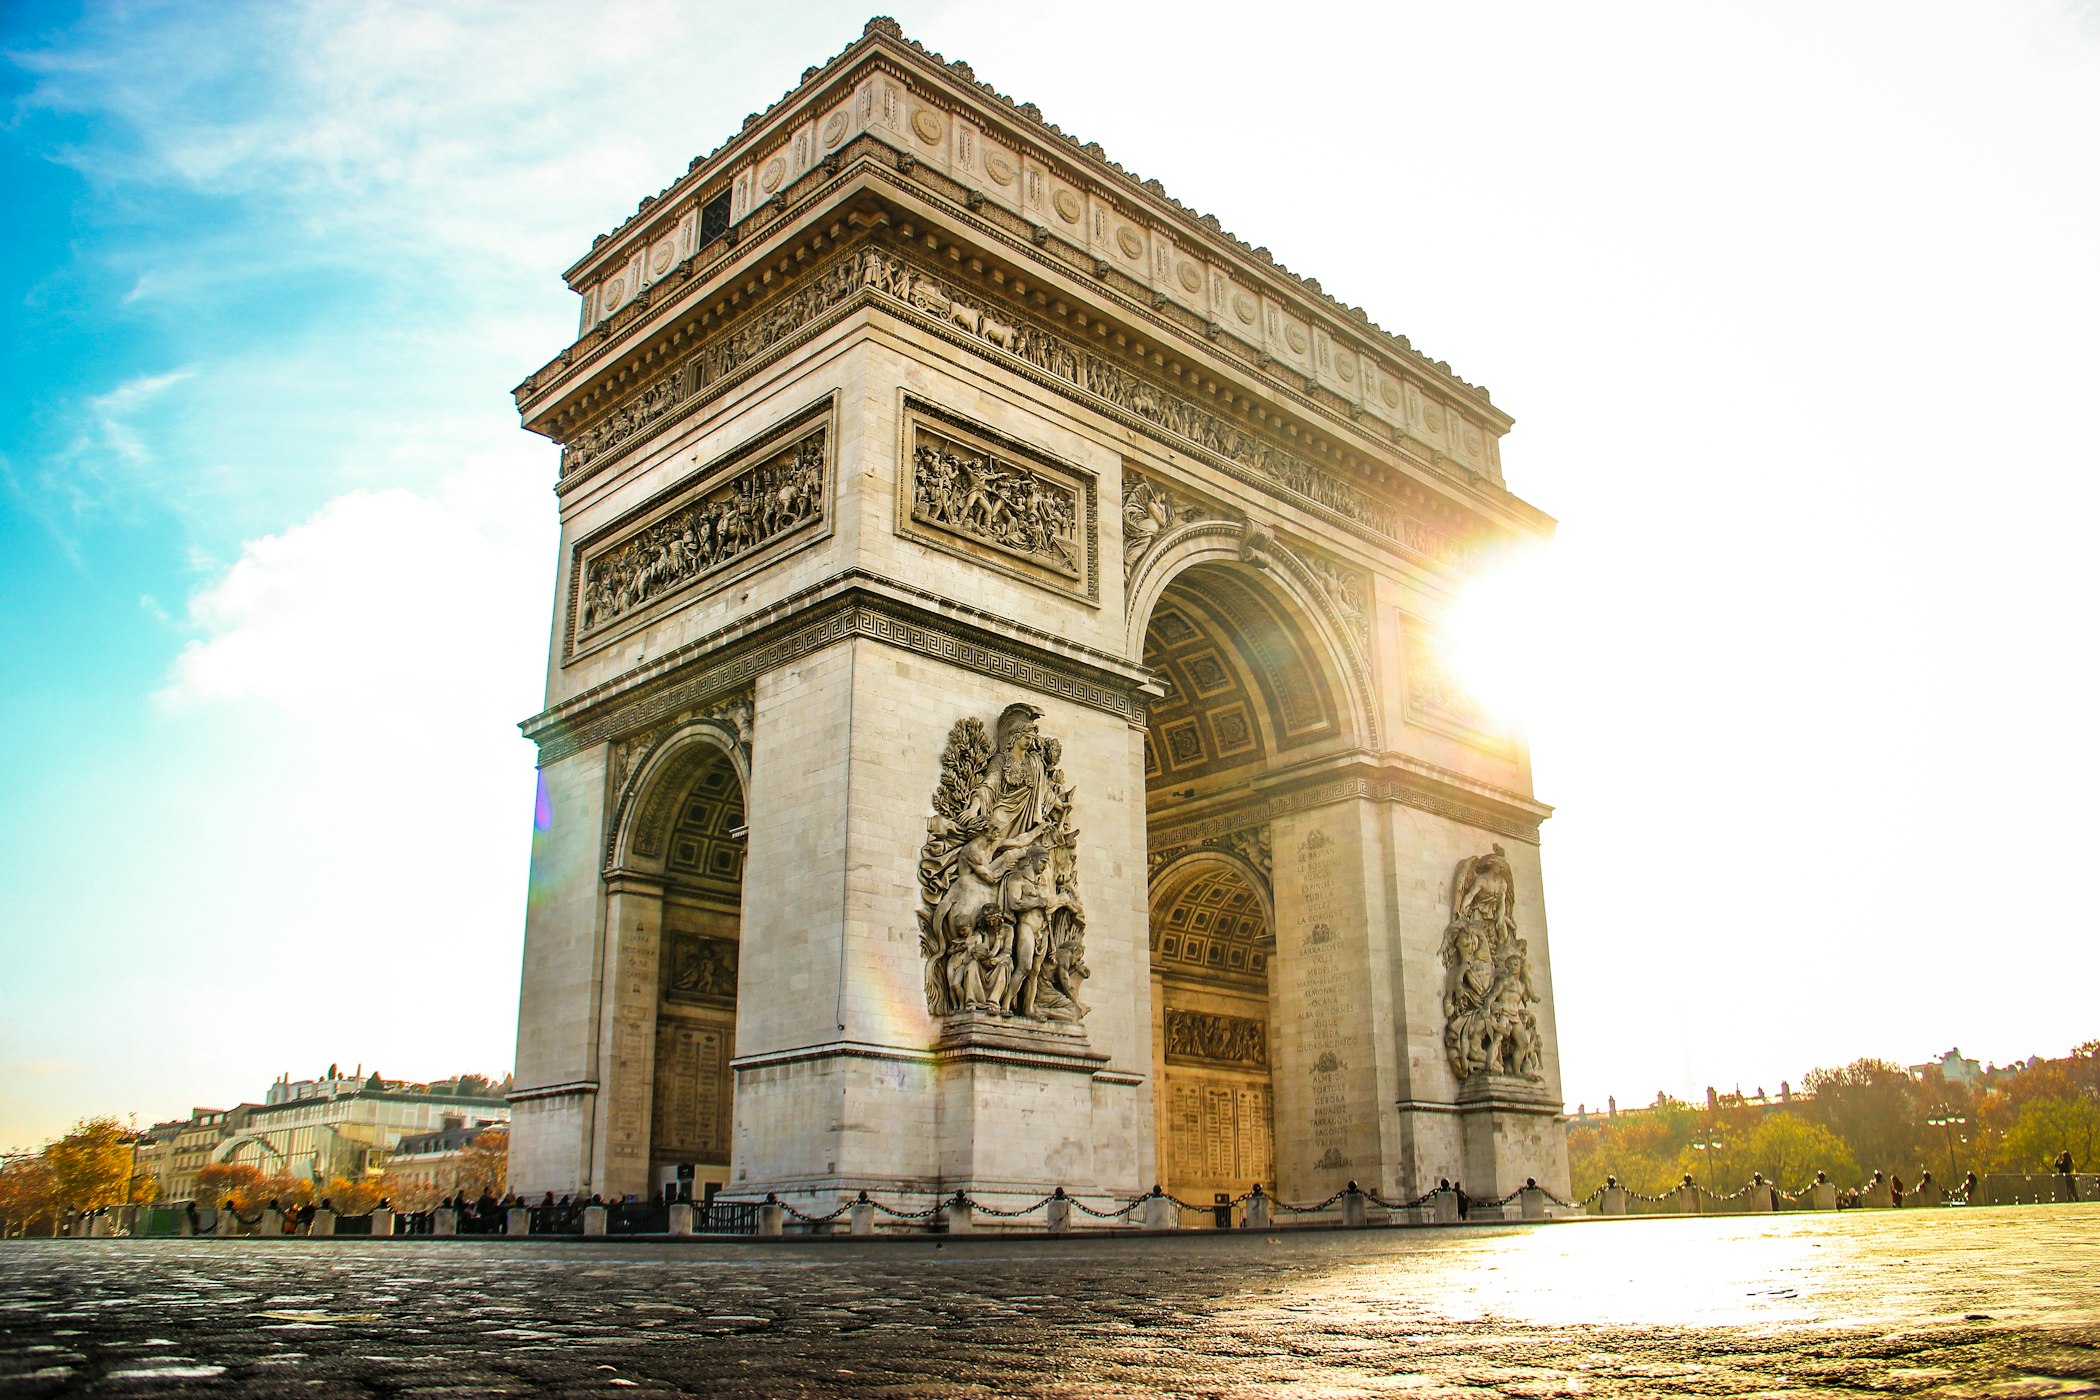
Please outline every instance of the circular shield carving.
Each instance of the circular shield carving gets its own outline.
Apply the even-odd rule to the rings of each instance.
[[[1196,293],[1201,290],[1203,282],[1202,274],[1195,264],[1185,261],[1179,266],[1177,275],[1181,284],[1188,293]]]
[[[1356,368],[1353,360],[1346,356],[1337,356],[1336,371],[1344,382],[1353,382],[1356,376]]]
[[[759,177],[759,184],[762,191],[769,194],[777,190],[783,181],[785,173],[785,163],[783,158],[775,157],[764,166]]]
[[[1002,185],[1009,185],[1014,181],[1017,171],[1013,163],[1000,154],[994,153],[987,156],[985,164],[988,173],[994,181]]]
[[[1134,229],[1126,226],[1118,230],[1117,235],[1118,246],[1126,257],[1136,259],[1142,256],[1144,249],[1143,241]]]
[[[1060,189],[1053,196],[1052,203],[1058,215],[1068,223],[1077,223],[1081,217],[1082,207],[1078,197],[1068,190]]]
[[[1304,331],[1296,326],[1287,326],[1285,338],[1292,351],[1302,353],[1306,350],[1308,342]]]
[[[1401,401],[1401,394],[1397,385],[1389,380],[1380,384],[1380,394],[1381,398],[1388,408],[1397,409]]]
[[[821,140],[826,147],[835,146],[842,140],[847,130],[848,120],[844,111],[832,113],[822,129]]]
[[[913,131],[921,141],[929,145],[937,144],[941,140],[944,130],[943,124],[938,116],[930,110],[922,108],[913,115],[911,123]]]
[[[603,285],[603,305],[610,305],[620,300],[624,289],[623,279],[616,276],[606,280]]]
[[[1233,309],[1238,318],[1244,323],[1251,325],[1256,321],[1257,306],[1251,296],[1243,292],[1235,295],[1233,299]]]
[[[651,270],[653,275],[660,276],[668,270],[673,260],[674,249],[669,239],[657,244],[651,255]]]

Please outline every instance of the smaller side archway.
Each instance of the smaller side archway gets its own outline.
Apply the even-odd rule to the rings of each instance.
[[[1205,849],[1168,861],[1153,876],[1149,903],[1153,1016],[1156,1150],[1161,1185],[1189,1204],[1208,1204],[1220,1193],[1236,1197],[1256,1182],[1275,1190],[1274,1114],[1268,964],[1273,948],[1273,909],[1265,876],[1247,861],[1223,849]]]
[[[632,772],[621,784],[605,869],[608,938],[605,1018],[611,1033],[602,1039],[598,1138],[607,1148],[596,1186],[605,1193],[706,1198],[729,1183],[734,1120],[733,1073],[740,970],[749,724],[718,709],[632,743]]]

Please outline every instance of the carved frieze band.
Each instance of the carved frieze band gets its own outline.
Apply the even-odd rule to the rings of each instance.
[[[715,336],[689,359],[643,387],[604,417],[581,430],[563,448],[564,481],[643,437],[643,430],[683,415],[772,352],[786,348],[819,322],[873,297],[930,322],[938,332],[1010,358],[1016,370],[1067,392],[1081,390],[1143,427],[1169,435],[1175,446],[1193,447],[1253,480],[1430,561],[1461,569],[1470,566],[1472,544],[1416,519],[1358,486],[1214,414],[1125,364],[1070,343],[1003,301],[958,290],[888,248],[869,246],[833,259],[802,286]]]
[[[1098,525],[1097,486],[1092,475],[934,405],[907,397],[904,402],[903,471],[899,473],[899,533],[1057,591],[1094,602],[1100,595],[1095,543]]]
[[[711,580],[719,582],[825,534],[830,512],[831,397],[827,397],[700,472],[697,480],[679,483],[578,544],[573,551],[567,651],[570,656],[613,632],[616,624],[673,595],[686,593]]]
[[[952,622],[889,599],[873,601],[851,596],[797,615],[785,625],[723,648],[715,661],[680,669],[677,680],[631,698],[621,697],[571,722],[528,720],[520,728],[538,744],[540,764],[552,763],[586,747],[646,728],[697,703],[749,684],[755,677],[854,636],[865,637],[1112,714],[1134,725],[1144,724],[1143,699],[1129,686],[1105,682],[1084,671],[980,639]]]
[[[1267,1069],[1269,1059],[1265,1024],[1256,1019],[1182,1009],[1168,1009],[1165,1014],[1165,1057],[1169,1063],[1198,1064]]]

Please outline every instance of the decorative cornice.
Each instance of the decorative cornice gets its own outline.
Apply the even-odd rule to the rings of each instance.
[[[974,609],[855,571],[836,578],[686,646],[521,723],[520,729],[540,746],[540,762],[550,763],[588,746],[640,731],[678,711],[739,690],[761,674],[853,637],[874,640],[1101,711],[1141,726],[1144,721],[1143,687],[1149,673],[1098,652],[1084,658],[1048,634],[1014,626],[975,626],[958,614],[985,617]]]
[[[597,1080],[579,1080],[554,1085],[512,1090],[506,1097],[506,1102],[513,1104],[558,1098],[595,1094],[600,1086]]]
[[[1393,754],[1376,757],[1354,755],[1342,765],[1319,761],[1302,771],[1278,773],[1260,792],[1179,822],[1166,815],[1154,815],[1148,823],[1148,849],[1159,852],[1214,842],[1240,830],[1298,812],[1352,800],[1400,804],[1532,844],[1538,844],[1540,826],[1553,809],[1510,790],[1493,787],[1455,772]]]
[[[1504,421],[1485,388],[1461,380],[1446,362],[1431,360],[1404,337],[1379,328],[1361,307],[1346,304],[1329,295],[1317,280],[1301,277],[1277,262],[1266,247],[1254,247],[1228,232],[1214,216],[1199,213],[1171,197],[1157,179],[1145,179],[1110,159],[1098,143],[1084,143],[1044,118],[1034,103],[1018,103],[977,79],[970,63],[947,60],[907,37],[893,19],[878,16],[867,23],[861,36],[827,61],[805,69],[799,82],[763,111],[747,116],[740,130],[705,157],[696,157],[681,177],[638,204],[636,214],[593,242],[592,250],[567,271],[572,284],[612,254],[659,236],[703,190],[715,186],[739,161],[756,158],[768,142],[784,137],[791,123],[841,101],[866,66],[888,70],[924,98],[937,93],[949,107],[959,99],[1000,130],[1001,137],[1047,165],[1081,173],[1071,182],[1099,186],[1104,195],[1144,211],[1148,219],[1228,258],[1239,276],[1326,312],[1361,337],[1380,341],[1382,350],[1453,387],[1487,413]]]

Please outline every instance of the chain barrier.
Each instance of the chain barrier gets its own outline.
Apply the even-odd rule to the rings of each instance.
[[[1417,1209],[1429,1204],[1440,1193],[1436,1188],[1408,1202],[1398,1203],[1386,1200],[1374,1192],[1364,1192],[1365,1199],[1387,1210],[1400,1211]]]
[[[1075,1197],[1070,1198],[1074,1207],[1089,1216],[1100,1219],[1119,1219],[1126,1218],[1133,1212],[1140,1208],[1150,1196],[1142,1196],[1126,1204],[1118,1210],[1105,1212],[1094,1209]]]
[[[1030,1214],[1046,1206],[1059,1197],[1056,1193],[1045,1196],[1028,1206],[1012,1210],[999,1209],[958,1193],[954,1202],[967,1205],[972,1209],[997,1218],[1016,1218]]]
[[[1328,1209],[1348,1193],[1346,1188],[1337,1191],[1324,1201],[1312,1206],[1295,1206],[1276,1198],[1272,1198],[1272,1203],[1275,1208],[1294,1214],[1310,1214]]]

